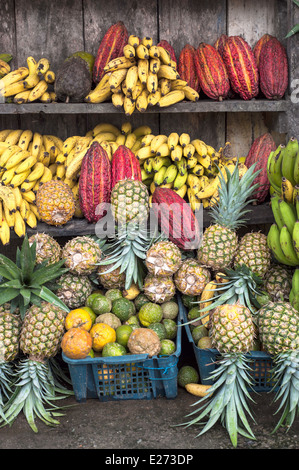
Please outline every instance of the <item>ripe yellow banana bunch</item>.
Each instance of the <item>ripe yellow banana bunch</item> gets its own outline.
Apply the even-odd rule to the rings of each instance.
[[[55,73],[50,68],[50,61],[46,58],[42,58],[37,61],[31,56],[28,56],[26,60],[26,67],[20,67],[16,70],[10,71],[3,76],[0,80],[0,96],[13,99],[13,102],[19,104],[28,103],[38,101],[45,103],[56,101],[56,97],[52,87],[49,86],[55,82]],[[0,64],[0,76],[1,74],[1,62]],[[8,64],[5,65],[9,67]]]
[[[145,112],[148,107],[156,105],[160,107],[166,107],[175,104],[185,99],[193,101],[197,101],[199,97],[198,93],[188,85],[186,81],[180,79],[177,69],[176,62],[172,60],[168,51],[162,47],[153,44],[153,39],[150,37],[145,37],[140,40],[135,34],[128,37],[128,42],[123,49],[123,56],[117,58],[112,60],[105,66],[104,70],[105,74],[99,84],[85,98],[85,102],[96,103],[100,103],[111,99],[112,103],[116,108],[124,111],[125,115],[129,117],[134,111]]]

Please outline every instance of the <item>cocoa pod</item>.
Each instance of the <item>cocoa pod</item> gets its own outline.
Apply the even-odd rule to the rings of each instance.
[[[156,45],[162,47],[169,52],[170,55],[172,60],[176,63],[177,63],[177,60],[174,49],[169,42],[165,40],[162,40]]]
[[[126,179],[131,179],[135,180],[142,181],[141,170],[139,161],[135,155],[130,149],[123,145],[120,145],[114,153],[112,157],[111,164],[111,188],[113,188],[117,182]]]
[[[286,91],[288,84],[288,61],[286,51],[283,45],[274,37],[272,37],[262,46],[259,61],[260,84],[260,88],[262,92],[267,99],[282,99]]]
[[[191,44],[186,44],[181,51],[179,57],[177,69],[181,79],[186,81],[191,88],[198,92],[200,91],[200,88],[198,76],[196,72],[195,63],[195,56],[196,50]]]

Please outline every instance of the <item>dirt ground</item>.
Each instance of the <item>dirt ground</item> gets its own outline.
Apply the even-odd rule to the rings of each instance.
[[[11,449],[99,449],[105,457],[105,450],[119,451],[119,456],[124,449],[140,452],[168,450],[181,451],[191,454],[204,449],[233,449],[226,429],[218,422],[206,433],[200,437],[196,437],[199,431],[198,427],[194,426],[186,428],[181,426],[174,426],[185,422],[187,414],[195,409],[191,406],[196,402],[197,398],[191,395],[184,389],[178,387],[178,396],[173,399],[160,398],[148,400],[123,400],[102,402],[97,399],[89,399],[84,403],[77,403],[74,395],[58,403],[67,407],[64,411],[64,416],[60,417],[60,424],[56,427],[50,427],[37,419],[38,433],[32,432],[22,412],[11,427],[5,426],[0,429],[0,449],[4,450]],[[297,419],[291,429],[287,432],[282,428],[273,435],[271,434],[281,414],[274,415],[279,403],[273,403],[274,393],[254,393],[251,408],[256,422],[249,420],[252,430],[257,440],[252,440],[239,436],[237,449],[255,450],[260,449],[284,449],[289,450],[299,449],[299,419]],[[180,359],[179,366],[186,364],[194,365],[194,358],[188,344],[183,341],[182,347],[183,354]]]

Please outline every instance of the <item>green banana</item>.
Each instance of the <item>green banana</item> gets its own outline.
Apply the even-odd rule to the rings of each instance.
[[[168,167],[164,166],[159,170],[159,171],[154,174],[154,180],[153,180],[156,186],[161,186],[159,185],[163,184],[164,178],[164,176]]]
[[[143,162],[143,167],[147,174],[151,174],[153,169],[152,166],[153,161],[154,157],[151,157],[147,159]]]
[[[187,159],[184,157],[182,157],[182,159],[180,161],[176,162],[176,165],[179,173],[182,177],[187,171]]]
[[[295,295],[293,290],[292,288],[289,294],[289,301],[292,305],[293,300],[294,302]]]
[[[298,150],[296,157],[294,167],[294,178],[295,184],[299,184],[299,152]]]
[[[294,208],[294,206],[286,201],[279,199],[278,203],[281,215],[285,225],[287,226],[289,232],[292,233],[293,231],[294,225],[296,221],[296,214]]]
[[[296,268],[294,272],[292,278],[292,289],[291,289],[294,295],[297,294],[299,294],[299,268]]]
[[[284,144],[280,144],[274,152],[273,170],[273,174],[275,182],[278,186],[280,184],[282,176],[282,162],[284,157],[285,151],[285,146]]]
[[[186,182],[187,181],[188,173],[187,171],[184,175],[181,175],[178,173],[174,181],[173,185],[173,189],[176,190],[180,189]]]
[[[278,175],[274,173],[275,155],[273,151],[269,154],[269,156],[267,162],[267,174],[270,184],[277,193],[280,194],[281,192],[281,181],[278,181]]]
[[[280,232],[276,223],[275,223],[271,225],[271,226],[267,236],[267,242],[268,246],[276,260],[280,263],[289,266],[296,266],[297,263],[293,263],[288,260],[285,256],[281,248],[280,241]]]
[[[282,171],[282,175],[288,179],[292,184],[293,186],[295,185],[294,174],[295,161],[299,150],[298,141],[295,137],[291,137],[288,142],[285,148],[285,149],[281,166]]]
[[[287,259],[295,265],[299,265],[299,258],[298,258],[294,249],[293,244],[292,236],[288,229],[286,225],[284,225],[281,230],[280,233],[280,244],[282,251]]]
[[[292,234],[293,243],[294,249],[298,257],[299,257],[299,220],[297,220],[294,225],[293,231]],[[298,290],[299,292],[299,289]]]
[[[0,54],[0,59],[7,63],[11,61],[13,57],[11,54],[3,53]]]
[[[164,175],[163,185],[164,184],[172,183],[175,180],[178,173],[178,170],[176,165],[175,164],[171,164],[167,169]]]
[[[279,197],[277,196],[272,196],[271,199],[271,207],[274,218],[275,221],[280,231],[284,223],[284,221],[281,214],[279,204]]]
[[[173,163],[170,157],[155,156],[154,159],[152,163],[152,168],[155,173],[157,172],[164,166],[168,167],[169,166]]]

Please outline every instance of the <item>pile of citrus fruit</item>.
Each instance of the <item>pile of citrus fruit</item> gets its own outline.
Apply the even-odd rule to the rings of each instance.
[[[176,349],[175,339],[177,334],[177,328],[178,304],[173,300],[160,304],[156,304],[150,301],[143,293],[139,293],[135,299],[131,300],[124,297],[122,291],[117,289],[110,289],[105,292],[99,291],[94,292],[86,299],[86,305],[70,311],[67,315],[65,321],[65,333],[62,340],[61,347],[64,355],[72,359],[83,359],[87,357],[105,357],[144,353],[150,357],[154,355],[165,356],[173,354]]]

